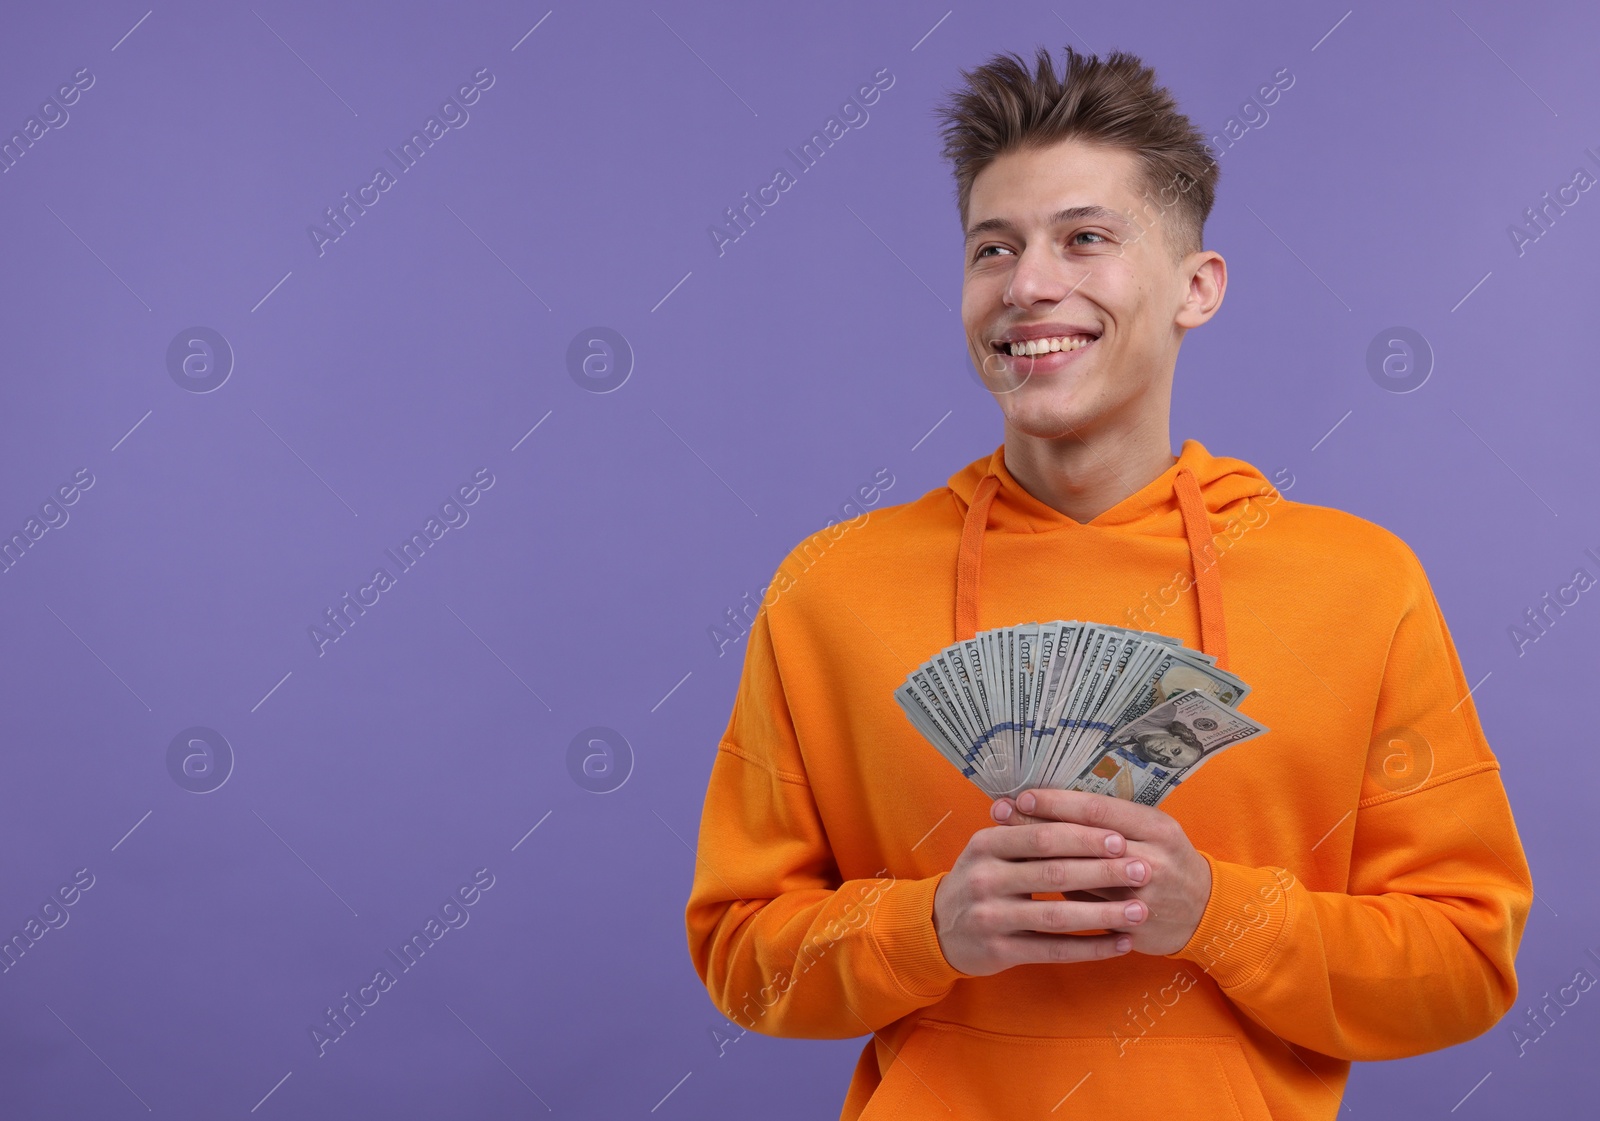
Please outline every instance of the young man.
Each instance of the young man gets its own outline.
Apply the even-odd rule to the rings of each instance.
[[[1004,443],[919,499],[814,535],[784,559],[752,628],[736,702],[711,770],[686,921],[691,958],[717,1006],[731,1021],[767,1035],[824,1038],[867,1036],[841,1118],[1334,1119],[1352,1060],[1394,1059],[1448,1046],[1484,1033],[1515,1001],[1513,962],[1533,893],[1520,841],[1453,644],[1420,562],[1394,534],[1348,513],[1286,500],[1255,467],[1187,440],[1176,458],[1169,451],[1170,384],[1183,335],[1218,312],[1226,286],[1225,261],[1201,244],[1218,174],[1199,134],[1134,56],[1082,57],[1068,47],[1064,77],[1041,49],[1034,74],[1013,54],[974,71],[943,112],[965,235],[962,318],[971,354],[1004,413]],[[991,627],[1062,618],[1157,630],[1211,654],[1254,688],[1241,709],[1272,730],[1213,758],[1156,809],[1101,795],[1042,789],[992,803],[924,740],[891,698],[910,670],[952,642]]]

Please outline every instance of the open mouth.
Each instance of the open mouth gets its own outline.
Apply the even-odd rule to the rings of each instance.
[[[1061,352],[1070,352],[1083,349],[1093,344],[1096,340],[1096,336],[1080,335],[1069,335],[1009,342],[997,340],[991,344],[996,353],[1016,357],[1032,357]]]

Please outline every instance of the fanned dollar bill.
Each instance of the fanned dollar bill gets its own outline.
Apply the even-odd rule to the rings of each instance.
[[[910,674],[893,695],[915,728],[960,771],[993,798],[1011,797],[1032,786],[1083,790],[1155,805],[1216,752],[1267,732],[1268,728],[1237,710],[1251,689],[1242,679],[1215,666],[1215,659],[1169,636],[1105,624],[1058,620],[991,629],[945,648]]]

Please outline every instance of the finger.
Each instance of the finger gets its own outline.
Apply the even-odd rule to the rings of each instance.
[[[1001,861],[989,884],[996,894],[1019,895],[1040,892],[1066,892],[1143,887],[1149,883],[1151,871],[1148,861],[1137,858],[1057,858],[1029,860]]]
[[[1009,799],[1001,799],[992,809],[991,817],[1003,824],[1014,825],[1033,824],[1054,819],[1027,814],[1016,808],[1015,803]]]
[[[1107,795],[1045,788],[1035,788],[1021,793],[1016,800],[1016,809],[1024,814],[1115,831],[1133,840],[1156,840],[1170,829],[1173,823],[1169,815],[1157,809]]]
[[[1027,813],[1017,808],[1016,803],[1010,799],[1000,799],[991,808],[991,817],[1002,824],[1012,826],[1064,821],[1070,819],[1054,816],[1045,816],[1044,811],[1036,801],[1034,805],[1034,813]],[[1095,798],[1110,797],[1102,795],[1086,795]],[[1112,801],[1122,801],[1113,797]]]
[[[1149,908],[1142,900],[1091,902],[1018,899],[1005,904],[995,911],[1003,932],[1034,932],[1048,934],[1066,934],[1083,931],[1124,930],[1137,926],[1149,917]]]
[[[1129,952],[1132,944],[1131,937],[1124,933],[1110,933],[1098,935],[1063,935],[1025,932],[1006,936],[1001,956],[1009,965],[1100,960],[1121,956]]]
[[[1119,832],[1072,823],[1045,821],[1012,828],[1003,825],[979,831],[973,838],[981,838],[985,853],[1007,860],[1042,859],[1064,857],[1120,857],[1126,853],[1127,840]]]

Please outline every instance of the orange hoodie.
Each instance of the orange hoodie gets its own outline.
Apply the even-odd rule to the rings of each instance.
[[[1005,469],[1002,445],[920,498],[813,534],[780,564],[751,629],[737,698],[711,768],[686,919],[690,955],[716,1006],[733,1022],[771,1036],[839,1038],[869,1035],[843,1103],[842,1121],[861,1118],[1334,1119],[1351,1062],[1411,1056],[1483,1034],[1515,1001],[1514,957],[1532,899],[1531,879],[1498,772],[1442,615],[1417,556],[1393,533],[1345,512],[1287,500],[1251,465],[1188,441],[1168,471],[1088,523],[1078,523],[1027,494]],[[935,889],[975,831],[993,827],[987,797],[923,740],[891,696],[915,666],[971,630],[1053,618],[1100,621],[1166,633],[1213,654],[1254,688],[1241,708],[1272,731],[1218,755],[1162,802],[1210,864],[1214,888],[1194,937],[1174,955],[1017,966],[988,977],[964,974],[944,960],[931,916]]]

